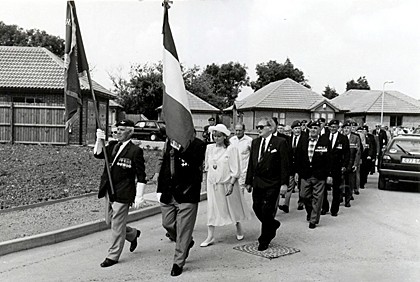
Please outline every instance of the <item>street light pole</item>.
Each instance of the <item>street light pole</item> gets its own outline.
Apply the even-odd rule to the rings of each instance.
[[[381,114],[380,123],[382,127],[383,125],[383,120],[384,104],[385,85],[388,83],[388,84],[395,83],[392,81],[385,81],[383,84],[382,99]]]

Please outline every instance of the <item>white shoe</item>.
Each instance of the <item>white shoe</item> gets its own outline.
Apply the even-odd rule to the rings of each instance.
[[[214,244],[214,238],[212,238],[212,239],[208,241],[207,239],[199,245],[201,246],[199,247],[207,247],[213,244]]]
[[[240,241],[244,239],[244,235],[236,235],[237,240]]]

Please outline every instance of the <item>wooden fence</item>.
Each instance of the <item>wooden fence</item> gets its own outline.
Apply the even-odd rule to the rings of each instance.
[[[0,143],[8,142],[13,143],[42,144],[59,144],[63,145],[67,144],[66,140],[64,118],[65,109],[64,105],[29,104],[25,103],[4,103],[0,103]]]

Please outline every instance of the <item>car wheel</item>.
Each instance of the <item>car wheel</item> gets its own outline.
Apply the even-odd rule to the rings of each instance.
[[[383,176],[379,175],[378,184],[378,189],[381,190],[386,190],[387,186],[387,182]]]
[[[157,140],[157,136],[155,134],[151,134],[153,135],[150,135],[150,140],[152,141],[156,141]]]

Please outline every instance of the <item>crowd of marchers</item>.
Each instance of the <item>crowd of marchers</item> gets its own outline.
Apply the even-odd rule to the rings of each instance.
[[[156,170],[157,196],[162,212],[162,225],[166,232],[166,237],[176,243],[171,276],[182,274],[185,263],[194,244],[193,233],[196,221],[202,181],[206,180],[207,194],[207,236],[199,246],[204,248],[213,245],[217,236],[216,227],[233,224],[236,229],[236,240],[241,241],[245,236],[241,223],[250,218],[251,212],[244,198],[245,192],[252,193],[252,209],[260,222],[257,250],[261,252],[267,251],[281,224],[276,218],[278,210],[288,213],[292,193],[298,191],[298,210],[305,210],[310,229],[316,229],[322,215],[338,216],[340,205],[350,209],[353,195],[359,195],[359,189],[364,189],[369,174],[374,173],[376,160],[389,139],[386,132],[378,126],[370,134],[368,126],[360,126],[352,120],[341,121],[331,120],[327,125],[324,118],[308,122],[296,120],[289,126],[278,124],[275,119],[267,117],[259,120],[256,127],[258,138],[251,138],[245,134],[246,129],[243,123],[236,124],[234,136],[224,124],[216,124],[214,117],[209,119],[209,125],[204,128],[203,139],[195,137],[186,149],[181,149],[167,137],[161,159]],[[116,123],[116,133],[113,140],[104,145],[105,133],[98,128],[94,153],[97,158],[108,158],[108,163],[102,175],[99,196],[106,201],[106,221],[110,224],[112,239],[107,258],[101,263],[101,267],[109,267],[117,263],[122,252],[125,240],[130,241],[130,252],[135,251],[141,231],[126,225],[129,206],[140,207],[144,204],[143,192],[146,181],[145,172],[145,162],[142,149],[130,140],[134,130],[134,123],[128,119]],[[332,192],[331,205],[329,201],[328,191]]]

